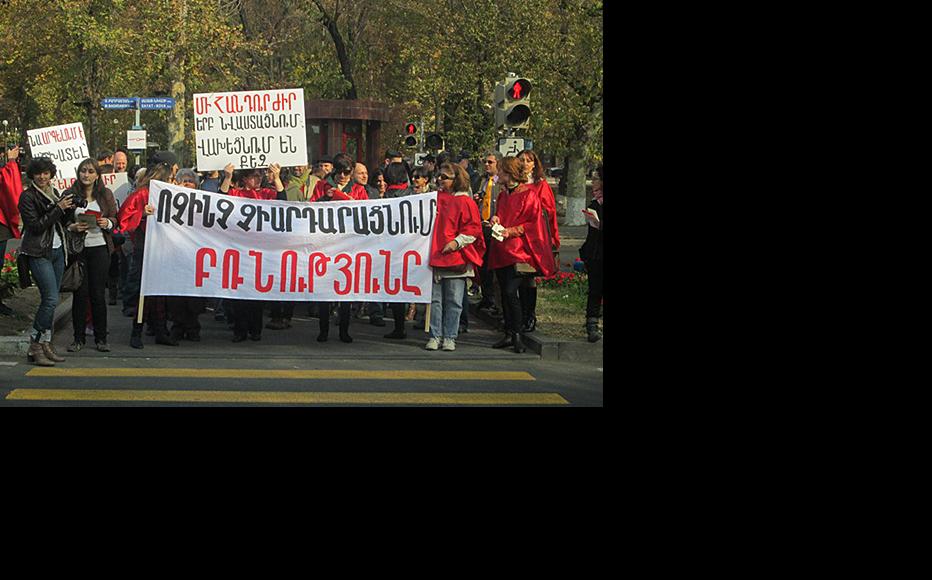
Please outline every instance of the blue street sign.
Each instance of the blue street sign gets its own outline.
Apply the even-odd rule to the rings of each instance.
[[[100,103],[101,107],[105,109],[113,109],[117,110],[124,109],[135,109],[137,98],[103,98]]]
[[[166,97],[161,97],[157,98],[140,98],[140,110],[152,110],[165,109],[170,110],[175,108],[176,102],[174,98]]]

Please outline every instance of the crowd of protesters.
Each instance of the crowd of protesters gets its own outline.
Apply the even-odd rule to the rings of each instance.
[[[137,322],[147,215],[154,210],[149,203],[149,181],[158,180],[237,197],[312,203],[344,203],[438,192],[438,208],[429,261],[433,277],[427,350],[454,351],[459,333],[468,331],[468,296],[481,294],[479,308],[503,320],[504,336],[492,346],[525,352],[524,335],[536,330],[536,276],[551,276],[557,271],[560,242],[554,193],[545,179],[540,158],[530,149],[510,158],[493,151],[481,157],[482,172],[472,168],[468,154],[428,156],[412,168],[398,151],[388,151],[381,167],[369,168],[343,153],[317,159],[312,166],[237,170],[230,164],[223,171],[201,172],[179,168],[176,157],[166,150],[154,153],[144,168],[129,165],[127,151],[102,151],[94,158],[81,161],[76,182],[62,193],[51,184],[57,170],[51,160],[36,157],[27,165],[24,186],[17,163],[19,149],[10,149],[0,177],[0,250],[9,239],[23,236],[19,255],[41,294],[28,356],[33,363],[49,367],[65,359],[52,348],[52,321],[66,265],[78,260],[84,267],[83,281],[74,293],[72,316],[74,338],[67,351],[78,353],[85,347],[86,329],[92,329],[97,351],[109,352],[107,307],[122,298],[124,315],[133,317],[130,346],[142,349],[144,327],[159,345],[177,346],[184,341],[200,342],[200,315],[210,306],[216,320],[231,324],[234,342],[261,340],[263,329],[280,331],[291,328],[297,302],[145,296],[141,323]],[[307,302],[308,313],[319,318],[318,342],[328,341],[331,315],[338,315],[339,339],[350,344],[351,311],[367,312],[370,325],[384,326],[385,303]],[[591,275],[587,322],[590,340],[598,333],[602,277],[601,230],[591,226],[582,254]],[[405,323],[424,315],[414,304],[389,303],[393,327],[385,339],[406,339]],[[127,171],[132,189],[121,205],[102,183],[102,174]],[[590,208],[601,219],[601,166],[598,171],[598,194]],[[270,308],[270,321],[263,325],[264,309]]]

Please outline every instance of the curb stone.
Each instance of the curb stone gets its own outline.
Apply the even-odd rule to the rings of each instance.
[[[29,335],[32,331],[31,328],[25,330],[20,336],[8,336],[0,337],[0,355],[24,355],[28,352],[30,339]],[[73,297],[72,293],[63,294],[59,304],[56,308],[53,324],[53,332],[61,331],[63,327],[70,323],[71,317],[71,309]]]

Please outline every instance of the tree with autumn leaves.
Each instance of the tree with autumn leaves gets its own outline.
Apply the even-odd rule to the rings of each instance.
[[[369,99],[384,102],[399,112],[398,131],[388,126],[386,134],[399,133],[405,119],[425,119],[426,127],[444,133],[448,150],[480,152],[495,146],[498,137],[493,124],[492,96],[495,85],[510,71],[533,80],[530,136],[537,151],[553,157],[558,165],[567,164],[567,190],[571,198],[584,198],[585,169],[602,159],[603,3],[590,0],[443,0],[429,3],[407,0],[8,0],[0,9],[0,41],[6,49],[0,61],[0,116],[21,131],[23,143],[27,129],[79,121],[85,124],[91,150],[122,144],[133,113],[101,110],[98,103],[105,97],[172,96],[179,105],[175,111],[142,111],[150,138],[179,154],[184,164],[194,164],[192,94],[206,92],[304,87],[307,99]]]

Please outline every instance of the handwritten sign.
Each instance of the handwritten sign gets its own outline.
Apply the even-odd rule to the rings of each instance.
[[[64,190],[72,184],[77,177],[77,168],[81,161],[90,157],[82,122],[26,131],[32,157],[48,157],[54,162],[57,172],[52,184],[60,190]]]
[[[199,94],[194,94],[195,144],[198,171],[222,170],[229,162],[239,169],[266,167],[277,162],[281,167],[307,165],[307,155],[303,89],[278,90]]]

